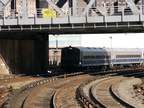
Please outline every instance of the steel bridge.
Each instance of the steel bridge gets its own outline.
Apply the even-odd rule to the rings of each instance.
[[[55,34],[59,34],[64,33],[62,34],[75,33],[106,33],[110,32],[114,33],[123,32],[143,32],[144,26],[144,0],[43,0],[48,5],[43,7],[38,4],[40,4],[40,0],[0,0],[0,31],[3,32],[12,31],[16,32],[18,31],[22,32],[23,31],[42,32]],[[34,5],[32,9],[30,6],[30,1]],[[19,6],[19,2],[21,3]],[[13,3],[14,6],[12,6]],[[11,8],[7,8],[10,7],[11,6]]]

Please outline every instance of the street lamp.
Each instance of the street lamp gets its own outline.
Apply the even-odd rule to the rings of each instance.
[[[110,36],[111,42],[111,49],[112,47],[112,36]]]

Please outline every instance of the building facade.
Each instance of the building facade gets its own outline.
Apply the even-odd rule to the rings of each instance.
[[[49,35],[49,50],[50,48],[49,53],[49,64],[52,65],[60,65],[61,57],[61,48],[69,46],[82,46],[82,44],[81,35],[76,35],[70,34],[72,35]]]

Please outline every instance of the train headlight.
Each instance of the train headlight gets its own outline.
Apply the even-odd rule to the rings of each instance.
[[[71,46],[69,49],[70,50],[72,50]]]
[[[79,66],[81,66],[81,62],[79,62]]]

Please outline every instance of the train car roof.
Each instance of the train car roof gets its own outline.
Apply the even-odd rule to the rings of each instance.
[[[70,48],[70,47],[73,48],[76,48],[80,50],[81,51],[144,51],[144,48],[107,48],[93,47],[72,47],[71,46],[69,47],[64,47],[66,48]]]
[[[73,47],[69,46],[71,47],[63,47],[66,48],[75,48],[80,50],[81,51],[97,51],[95,50],[105,51],[107,49],[103,48],[93,47]]]
[[[99,51],[103,51],[110,50],[110,49],[101,48],[97,47],[75,47],[79,49],[79,50],[86,51],[97,51],[95,50]]]

